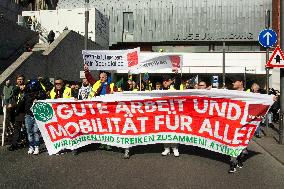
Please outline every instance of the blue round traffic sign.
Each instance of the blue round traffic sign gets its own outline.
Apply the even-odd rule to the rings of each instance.
[[[259,42],[263,47],[268,48],[274,45],[277,41],[277,36],[276,32],[275,32],[271,29],[266,29],[262,31],[259,34],[258,38]]]

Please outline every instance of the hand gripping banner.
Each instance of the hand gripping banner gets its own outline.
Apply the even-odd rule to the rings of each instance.
[[[123,148],[126,148],[139,145],[145,145],[159,143],[177,143],[196,146],[213,151],[235,157],[247,146],[257,127],[273,103],[273,97],[268,95],[248,93],[247,92],[224,90],[188,90],[186,91],[163,91],[141,92],[128,92],[118,93],[97,97],[90,100],[81,101],[77,101],[70,99],[65,99],[38,101],[33,105],[32,110],[46,145],[49,154],[51,155],[56,153],[63,149],[75,149],[93,143],[100,143]]]

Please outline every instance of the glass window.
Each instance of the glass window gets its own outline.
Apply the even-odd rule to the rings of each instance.
[[[134,28],[134,23],[133,12],[124,12],[123,15],[123,31],[129,33],[133,34]]]

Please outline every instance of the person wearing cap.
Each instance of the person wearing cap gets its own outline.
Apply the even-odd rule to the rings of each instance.
[[[173,79],[168,75],[165,75],[163,78],[162,86],[162,90],[178,90],[181,84],[181,78],[179,77],[177,77]],[[163,155],[161,156],[166,156],[170,154],[170,148],[172,148],[173,152],[175,157],[179,157],[178,143],[168,143],[164,144],[164,150],[161,154]]]
[[[24,109],[25,115],[25,125],[28,137],[29,145],[28,154],[38,155],[39,153],[39,149],[40,143],[39,138],[40,138],[39,134],[40,132],[35,120],[33,113],[31,110],[31,108],[34,102],[38,100],[42,100],[46,99],[46,94],[40,83],[37,79],[32,79],[27,83],[25,92],[22,99],[19,101],[18,108],[20,109]]]

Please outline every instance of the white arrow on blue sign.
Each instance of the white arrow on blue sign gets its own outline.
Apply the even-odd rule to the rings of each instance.
[[[274,45],[277,41],[277,36],[276,32],[275,32],[271,29],[266,29],[262,31],[259,34],[258,38],[259,42],[263,47],[268,48]]]

